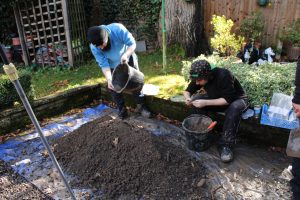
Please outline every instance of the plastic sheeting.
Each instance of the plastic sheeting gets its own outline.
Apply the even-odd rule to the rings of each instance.
[[[154,119],[147,119],[133,115],[126,121],[141,126],[158,136],[166,136],[170,142],[181,147],[192,156],[202,161],[207,173],[204,185],[199,188],[208,199],[290,199],[291,193],[288,184],[290,175],[287,169],[288,165],[288,160],[282,153],[272,152],[265,149],[243,145],[238,145],[235,149],[235,158],[233,162],[229,164],[225,164],[220,161],[216,147],[211,147],[208,151],[198,153],[188,150],[185,145],[185,140],[184,131],[180,128],[170,124]],[[5,161],[13,167],[13,169],[35,185],[44,192],[56,199],[69,199],[68,194],[58,174],[55,170],[47,153],[39,138],[37,133],[33,133],[7,141],[6,143],[0,145],[0,151],[1,159]],[[117,116],[114,110],[102,104],[94,108],[89,108],[78,114],[66,117],[58,122],[48,125],[43,128],[44,133],[51,144],[54,139],[60,137],[73,131],[82,125],[94,119],[107,115],[112,115]],[[90,188],[73,188],[75,194],[78,199],[97,199],[101,195],[101,191]],[[71,183],[78,177],[72,177],[67,174],[67,178]]]

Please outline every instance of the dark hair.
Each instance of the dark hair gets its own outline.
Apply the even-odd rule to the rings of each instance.
[[[100,46],[101,45],[105,42],[108,41],[108,32],[103,28],[99,26],[93,26],[88,29],[87,36],[89,42],[96,46]]]

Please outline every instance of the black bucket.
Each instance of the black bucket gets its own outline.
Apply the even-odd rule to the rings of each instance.
[[[132,67],[127,64],[119,64],[114,70],[112,76],[112,83],[116,92],[119,93],[123,92],[124,91],[132,92],[137,90],[141,90],[144,84],[144,74],[138,70]]]
[[[212,119],[206,116],[202,115],[192,115],[186,118],[185,118],[183,122],[182,121],[182,126],[185,132],[186,140],[186,144],[189,149],[195,151],[199,152],[208,149],[211,145],[212,141],[211,130],[208,129],[209,125],[213,122]]]

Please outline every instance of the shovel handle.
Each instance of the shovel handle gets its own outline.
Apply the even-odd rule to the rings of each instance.
[[[207,129],[209,130],[214,128],[216,126],[217,122],[218,121],[213,121],[208,127]]]

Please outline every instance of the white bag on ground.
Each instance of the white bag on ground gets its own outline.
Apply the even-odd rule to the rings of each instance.
[[[292,96],[290,96],[280,93],[274,93],[272,98],[270,106],[268,110],[268,115],[271,117],[287,120],[289,120],[290,116],[291,114],[292,116]],[[293,118],[293,116],[290,117]]]

